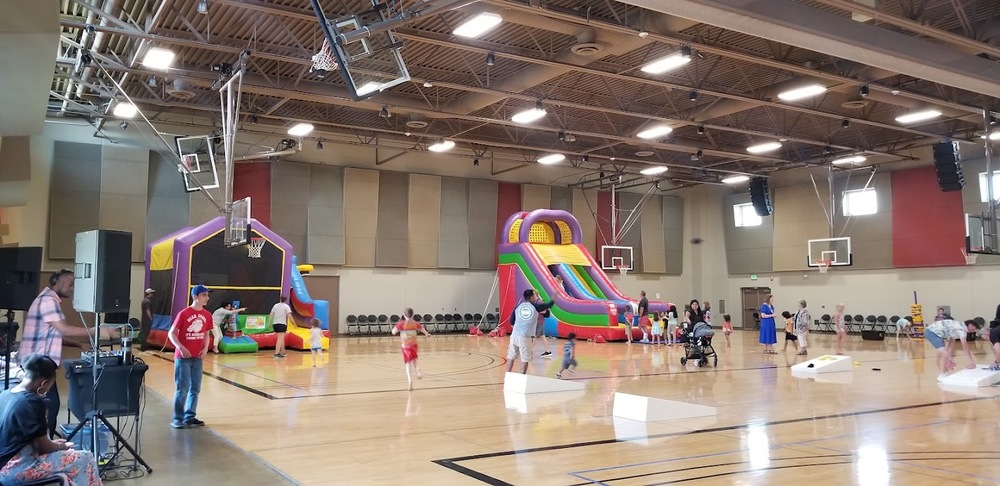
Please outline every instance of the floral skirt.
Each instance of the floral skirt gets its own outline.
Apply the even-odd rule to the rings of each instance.
[[[0,470],[0,483],[7,485],[13,485],[47,478],[57,474],[65,474],[70,480],[70,486],[93,486],[102,484],[98,474],[97,466],[93,454],[87,451],[73,450],[62,450],[46,454],[39,454],[32,445],[27,445]]]

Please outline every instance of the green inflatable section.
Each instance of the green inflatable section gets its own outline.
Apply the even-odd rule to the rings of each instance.
[[[578,326],[595,327],[607,327],[609,320],[607,315],[580,314],[571,312],[561,308],[557,305],[551,309],[552,315],[557,319],[566,323]],[[544,300],[549,300],[552,298],[541,285],[538,279],[532,272],[528,271],[528,267],[525,261],[519,254],[513,253],[499,254],[499,262],[502,264],[516,264],[529,282],[539,293],[540,297]]]
[[[223,337],[219,345],[219,350],[223,353],[229,354],[234,353],[254,353],[258,351],[258,343],[248,336],[242,336],[237,338],[229,337]]]

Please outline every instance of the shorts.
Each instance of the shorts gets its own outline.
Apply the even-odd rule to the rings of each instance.
[[[322,346],[318,346],[320,347],[310,347],[311,351],[322,351]]]
[[[527,336],[511,336],[507,356],[507,360],[519,359],[523,362],[528,362],[533,359],[533,355],[531,338]]]
[[[802,333],[804,334],[798,334],[797,336],[799,345],[804,348],[807,347],[807,334]]]
[[[418,360],[418,346],[414,345],[412,346],[406,346],[402,347],[402,351],[403,359],[404,363],[409,363]]]
[[[571,366],[575,367],[577,366],[577,362],[575,359],[571,358],[564,358],[562,365],[562,369],[567,369]]]
[[[996,327],[990,328],[989,336],[991,344],[996,344],[1000,343],[1000,326]]]
[[[925,332],[925,337],[926,341],[930,343],[935,349],[939,349],[945,346],[944,339],[940,336],[932,332]]]
[[[785,334],[785,341],[797,341],[798,337],[794,334],[786,331]]]
[[[273,331],[277,333],[283,333],[287,332],[287,324],[273,324]]]
[[[543,337],[544,335],[544,322],[539,322],[536,326],[536,330],[535,337]]]
[[[651,324],[649,317],[644,315],[644,316],[640,317],[638,323],[639,321],[639,326],[642,327],[649,328]]]

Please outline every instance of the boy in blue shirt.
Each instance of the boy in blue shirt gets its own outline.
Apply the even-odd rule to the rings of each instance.
[[[567,337],[567,341],[564,347],[564,354],[562,366],[560,372],[556,374],[556,377],[561,379],[562,372],[568,369],[573,374],[576,366],[577,366],[577,362],[575,359],[575,342],[576,334],[571,332]]]

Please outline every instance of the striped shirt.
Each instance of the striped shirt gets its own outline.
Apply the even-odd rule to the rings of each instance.
[[[51,358],[57,365],[61,362],[62,342],[62,334],[50,323],[66,319],[61,308],[61,298],[50,288],[46,287],[34,300],[25,315],[25,324],[18,352],[19,358],[32,353],[38,353]]]

